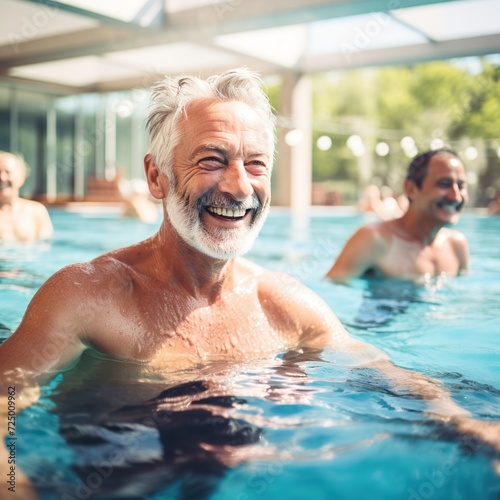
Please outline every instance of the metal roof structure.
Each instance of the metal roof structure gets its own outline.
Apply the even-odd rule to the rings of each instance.
[[[418,0],[239,0],[73,0],[64,1],[40,0],[0,0],[0,81],[16,83],[26,82],[70,93],[97,92],[145,87],[167,74],[187,73],[204,75],[235,67],[247,66],[267,76],[293,71],[302,74],[369,66],[407,64],[421,61],[500,53],[500,2],[496,0],[452,0],[440,1]]]

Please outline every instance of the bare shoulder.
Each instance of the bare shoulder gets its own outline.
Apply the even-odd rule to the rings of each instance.
[[[127,291],[130,292],[132,279],[127,265],[111,253],[102,256],[87,263],[72,264],[64,267],[51,276],[39,289],[31,301],[18,328],[0,348],[0,364],[8,370],[20,368],[31,373],[46,374],[72,365],[89,345],[96,345],[96,340],[104,339],[114,316],[112,312],[118,308],[124,309]]]
[[[256,281],[258,293],[262,301],[272,301],[276,300],[281,302],[288,300],[299,299],[304,294],[309,296],[311,294],[315,295],[311,290],[289,275],[284,273],[271,271],[245,259],[237,259],[239,282],[249,278]]]
[[[133,276],[132,269],[126,259],[127,251],[123,249],[104,254],[88,262],[71,264],[64,267],[51,276],[42,286],[35,296],[34,304],[43,303],[57,303],[59,315],[65,316],[65,321],[73,321],[77,324],[91,329],[95,326],[90,323],[96,315],[90,313],[98,308],[98,306],[107,307],[127,297],[133,288]]]
[[[468,249],[468,243],[467,239],[463,233],[455,229],[449,228],[442,228],[439,233],[439,241],[442,243],[447,242],[451,244],[455,251],[462,251]]]
[[[458,274],[463,274],[468,272],[469,268],[469,262],[470,258],[469,251],[469,247],[467,239],[465,235],[459,231],[454,229],[448,228],[442,228],[440,233],[443,233],[443,239],[449,243],[458,260],[459,264]]]
[[[392,236],[391,226],[389,222],[378,222],[365,225],[356,230],[346,243],[329,271],[325,276],[339,282],[346,282],[350,279],[362,276],[367,271],[375,266],[378,259],[386,252],[389,247]]]
[[[394,233],[393,220],[389,221],[381,221],[368,224],[362,226],[355,231],[348,242],[353,250],[355,246],[364,252],[377,253],[385,252]]]
[[[58,271],[48,279],[40,289],[39,293],[45,295],[50,295],[51,300],[57,296],[60,305],[77,303],[81,305],[86,299],[90,299],[94,300],[104,289],[116,289],[116,284],[121,282],[123,290],[125,284],[130,280],[126,266],[118,260],[109,255],[105,255],[88,262],[71,264],[64,267]]]
[[[336,316],[323,299],[310,289],[289,275],[282,273],[266,270],[254,264],[250,264],[248,269],[251,269],[256,280],[258,297],[260,303],[269,320],[270,324],[286,338],[291,346],[298,346],[320,348],[332,344],[332,339],[338,339],[348,335]]]
[[[37,201],[23,198],[19,198],[18,201],[20,205],[24,211],[28,211],[32,213],[47,213],[47,210],[45,206],[41,203]]]
[[[444,231],[447,238],[451,239],[453,241],[461,243],[467,242],[465,235],[461,232],[455,229],[449,228],[443,228],[442,231]]]

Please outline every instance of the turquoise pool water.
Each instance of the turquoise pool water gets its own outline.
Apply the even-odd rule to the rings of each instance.
[[[319,354],[294,352],[281,354],[272,363],[245,365],[213,364],[201,370],[185,372],[165,380],[152,373],[131,374],[130,366],[85,355],[75,369],[55,379],[45,390],[41,401],[18,416],[18,462],[34,483],[43,499],[105,498],[166,499],[174,498],[253,499],[430,499],[499,499],[500,479],[491,466],[500,456],[423,417],[421,401],[397,396],[372,372],[348,369],[332,351]],[[354,336],[383,348],[397,364],[442,380],[459,403],[479,418],[500,421],[500,219],[464,214],[458,227],[470,238],[472,273],[461,278],[435,281],[419,288],[396,282],[357,282],[351,287],[337,286],[321,279],[350,233],[366,220],[360,215],[317,215],[295,230],[288,213],[273,212],[249,257],[268,268],[288,272],[315,290],[332,308]],[[89,259],[105,251],[149,237],[157,227],[111,216],[72,214],[53,211],[56,235],[52,243],[0,247],[0,321],[4,338],[17,326],[31,297],[46,278],[67,263]]]

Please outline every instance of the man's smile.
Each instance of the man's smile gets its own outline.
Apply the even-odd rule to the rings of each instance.
[[[464,204],[464,200],[463,200],[459,202],[448,202],[445,200],[441,200],[436,203],[437,208],[445,210],[450,213],[459,213],[462,208]]]
[[[229,208],[223,207],[209,206],[205,209],[211,214],[225,219],[238,220],[242,219],[251,209],[239,208]]]

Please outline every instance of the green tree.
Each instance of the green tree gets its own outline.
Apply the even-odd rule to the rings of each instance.
[[[484,61],[481,73],[473,74],[467,68],[450,60],[417,64],[410,67],[401,66],[341,72],[333,75],[315,75],[313,96],[314,123],[313,140],[324,133],[332,138],[333,145],[330,151],[321,151],[313,147],[313,175],[315,181],[334,180],[349,180],[357,183],[357,161],[345,144],[347,137],[354,133],[360,134],[367,143],[381,141],[389,143],[391,152],[388,157],[374,159],[374,174],[380,176],[385,183],[391,176],[398,181],[403,177],[409,159],[400,147],[400,139],[407,135],[413,137],[420,150],[429,148],[432,140],[438,138],[448,143],[464,138],[499,139],[496,147],[500,146],[500,68]],[[488,182],[500,171],[496,152],[491,152],[488,169]],[[359,123],[364,124],[362,134],[359,127]]]

